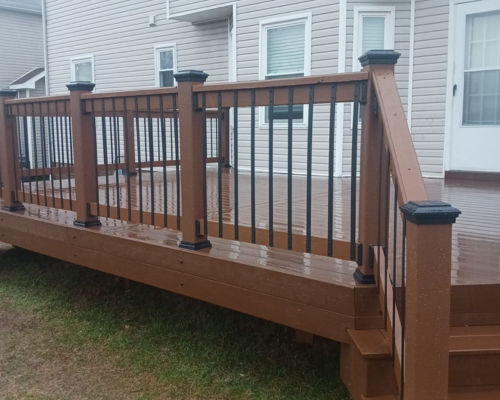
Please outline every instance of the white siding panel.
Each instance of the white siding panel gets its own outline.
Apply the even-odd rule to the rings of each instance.
[[[35,68],[44,67],[43,46],[43,37],[42,18],[40,14],[29,13],[0,9],[0,88],[8,88],[10,83],[21,76]]]
[[[443,165],[445,118],[447,73],[449,10],[449,0],[444,0],[416,1],[415,37],[414,80],[412,126],[412,135],[421,166],[423,174],[427,176],[441,177],[443,173]]]

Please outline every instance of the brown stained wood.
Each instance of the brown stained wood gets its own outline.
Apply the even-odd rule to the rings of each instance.
[[[485,172],[459,171],[445,171],[445,179],[466,180],[475,180],[493,182],[500,182],[500,173]]]
[[[266,84],[265,88],[255,89],[255,106],[264,106],[269,105],[269,89],[273,87],[274,93],[274,105],[287,105],[289,100],[289,86],[283,86],[279,85],[279,80],[261,81]],[[327,84],[313,84],[314,88],[314,104],[329,104],[331,101],[331,88],[332,82]],[[338,103],[345,102],[352,102],[354,99],[354,87],[355,81],[346,83],[337,83],[337,89],[336,100]],[[309,104],[310,85],[301,85],[294,87],[294,104]],[[196,94],[199,104],[201,104],[202,92],[206,97],[206,104],[207,108],[214,108],[218,107],[218,96],[219,90],[215,89],[211,91],[200,92]],[[238,107],[250,107],[252,103],[251,98],[251,94],[252,90],[248,89],[238,90]],[[234,106],[234,92],[226,88],[221,91],[222,107],[229,108]],[[229,83],[228,87],[233,86]]]
[[[318,278],[312,279],[302,274],[311,274],[315,261],[322,262],[322,257],[314,257],[309,261],[310,265],[301,274],[277,267],[279,265],[288,268],[292,265],[290,257],[287,262],[277,261],[277,266],[272,268],[273,253],[282,253],[271,248],[261,264],[262,252],[258,245],[243,245],[242,258],[234,257],[237,253],[234,244],[223,250],[227,241],[214,240],[214,247],[200,252],[194,252],[177,249],[177,239],[167,246],[151,238],[157,234],[165,237],[166,230],[146,229],[144,236],[139,235],[143,228],[136,232],[130,230],[131,226],[121,223],[86,229],[74,228],[71,223],[71,212],[51,210],[48,214],[38,214],[42,208],[31,206],[32,211],[13,215],[6,213],[0,214],[0,240],[15,243],[29,249],[135,280],[142,281],[140,277],[150,266],[165,271],[170,270],[170,276],[185,275],[185,287],[176,289],[169,286],[164,288],[196,297],[215,284],[224,293],[226,286],[243,286],[248,293],[241,293],[242,301],[232,300],[241,303],[252,299],[251,292],[256,291],[277,300],[283,296],[296,303],[294,312],[303,315],[292,324],[287,325],[313,333],[325,336],[325,330],[334,328],[326,337],[345,340],[345,335],[339,331],[349,326],[353,327],[353,318],[343,313],[352,309],[352,278],[351,287],[339,285],[337,279],[328,279],[324,269],[316,270]],[[330,308],[341,310],[342,314],[323,315],[323,318],[334,318],[325,328],[305,329],[301,319],[311,319],[306,314],[319,305],[325,311]],[[192,293],[188,290],[190,277],[205,279],[205,290],[201,286]],[[156,286],[165,279],[156,276],[154,281],[145,282]],[[96,253],[89,262],[82,263],[82,258],[90,253]],[[282,252],[289,255],[305,258],[300,253]],[[316,304],[316,306],[301,304],[302,300]],[[326,266],[331,265],[333,259],[325,259]],[[346,321],[342,328],[335,326],[341,321]],[[268,313],[259,309],[257,316]],[[218,283],[219,279],[225,280],[223,286]],[[46,237],[51,244],[43,243]],[[224,305],[214,298],[214,303]],[[49,222],[55,217],[58,222]],[[178,283],[180,278],[172,278]],[[111,262],[109,257],[117,258]],[[121,231],[125,236],[117,235]],[[285,306],[284,315],[288,313]],[[65,224],[61,225],[61,217]]]
[[[500,387],[496,386],[491,388],[485,388],[483,389],[478,387],[467,391],[461,392],[450,391],[449,395],[448,400],[498,400],[500,397]]]
[[[314,343],[314,335],[308,332],[303,331],[297,329],[295,332],[296,342],[300,344],[313,345]]]
[[[379,107],[379,114],[384,126],[384,136],[385,144],[388,148],[391,155],[391,161],[392,169],[399,186],[400,195],[398,195],[401,204],[405,204],[412,200],[417,201],[427,200],[428,199],[420,167],[411,135],[408,126],[404,110],[399,94],[394,76],[394,72],[389,68],[383,68],[381,67],[374,70],[371,75],[377,96]]]

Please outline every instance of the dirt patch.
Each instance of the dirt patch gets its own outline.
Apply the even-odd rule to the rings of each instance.
[[[2,301],[0,307],[0,398],[6,399],[127,399],[150,398],[169,399],[168,387],[161,387],[155,379],[147,374],[139,374],[125,367],[116,367],[121,364],[118,357],[110,358],[109,354],[103,355],[103,349],[98,346],[79,346],[71,348],[60,346],[57,339],[58,333],[48,330],[40,316],[19,311]]]

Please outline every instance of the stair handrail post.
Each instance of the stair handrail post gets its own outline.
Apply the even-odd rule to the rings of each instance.
[[[405,355],[404,376],[405,400],[448,400],[450,320],[452,251],[452,227],[461,211],[442,201],[411,201],[400,207],[406,227],[406,276],[405,299]]]
[[[389,204],[389,200],[386,189],[389,181],[389,171],[386,164],[380,162],[386,151],[383,144],[383,128],[382,123],[377,113],[377,101],[373,84],[372,76],[376,71],[387,70],[394,74],[394,68],[401,53],[390,50],[373,50],[364,54],[360,59],[363,70],[369,72],[369,77],[366,87],[365,94],[360,97],[365,99],[362,109],[360,167],[359,200],[359,223],[358,240],[362,248],[357,260],[358,266],[354,275],[358,283],[365,284],[375,284],[375,274],[370,261],[370,247],[377,245],[385,246],[385,234],[380,234],[387,229],[387,216]]]
[[[97,148],[94,116],[90,110],[85,109],[82,99],[82,95],[92,92],[96,84],[85,81],[83,82],[72,82],[66,86],[70,92],[70,108],[71,114],[74,149],[74,172],[75,182],[76,204],[75,209],[76,213],[75,226],[83,227],[100,226],[101,224],[98,216],[92,215],[90,213],[89,203],[98,203],[97,162]]]
[[[18,173],[20,169],[19,151],[16,122],[15,117],[8,115],[6,101],[17,98],[17,90],[3,89],[0,92],[0,167],[1,181],[3,185],[2,189],[3,199],[3,209],[7,211],[21,211],[25,209],[22,203],[18,198],[18,188],[20,180]]]
[[[195,94],[192,89],[196,85],[203,85],[209,75],[204,72],[189,70],[175,74],[175,78],[178,84],[178,99],[177,103],[179,119],[181,180],[181,195],[182,213],[181,222],[182,240],[179,247],[192,250],[199,250],[211,247],[211,243],[199,226],[199,221],[205,217],[205,203],[203,197],[205,192],[203,175],[206,162],[206,154],[204,154],[203,133],[203,113],[195,102]]]

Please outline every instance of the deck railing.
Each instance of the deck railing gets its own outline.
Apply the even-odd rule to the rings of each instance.
[[[400,54],[390,51],[371,51],[362,57],[363,72],[252,82],[205,85],[206,74],[195,70],[176,74],[177,88],[95,94],[91,83],[79,82],[68,85],[70,96],[15,100],[15,92],[3,91],[0,97],[0,159],[3,205],[8,210],[22,210],[24,202],[76,211],[75,225],[87,227],[99,224],[99,216],[181,230],[181,247],[196,250],[210,246],[209,236],[356,261],[355,277],[360,284],[374,284],[379,291],[385,331],[392,350],[401,399],[447,399],[448,339],[450,311],[451,227],[460,211],[440,202],[429,202],[394,76],[394,66]],[[350,195],[348,219],[342,238],[335,237],[335,136],[345,134],[338,127],[337,103],[351,103],[352,129]],[[328,165],[321,171],[326,177],[326,196],[318,196],[312,184],[315,152],[318,145],[327,153]],[[320,208],[326,209],[327,221],[319,225],[313,214]],[[29,152],[28,141],[34,153],[34,164],[21,163]],[[305,176],[294,175],[296,162],[305,164]],[[277,205],[274,197],[278,190],[286,201]],[[243,216],[241,201],[251,209]],[[285,180],[275,179],[277,173],[285,174]],[[283,157],[280,164],[275,158],[278,153]]]

